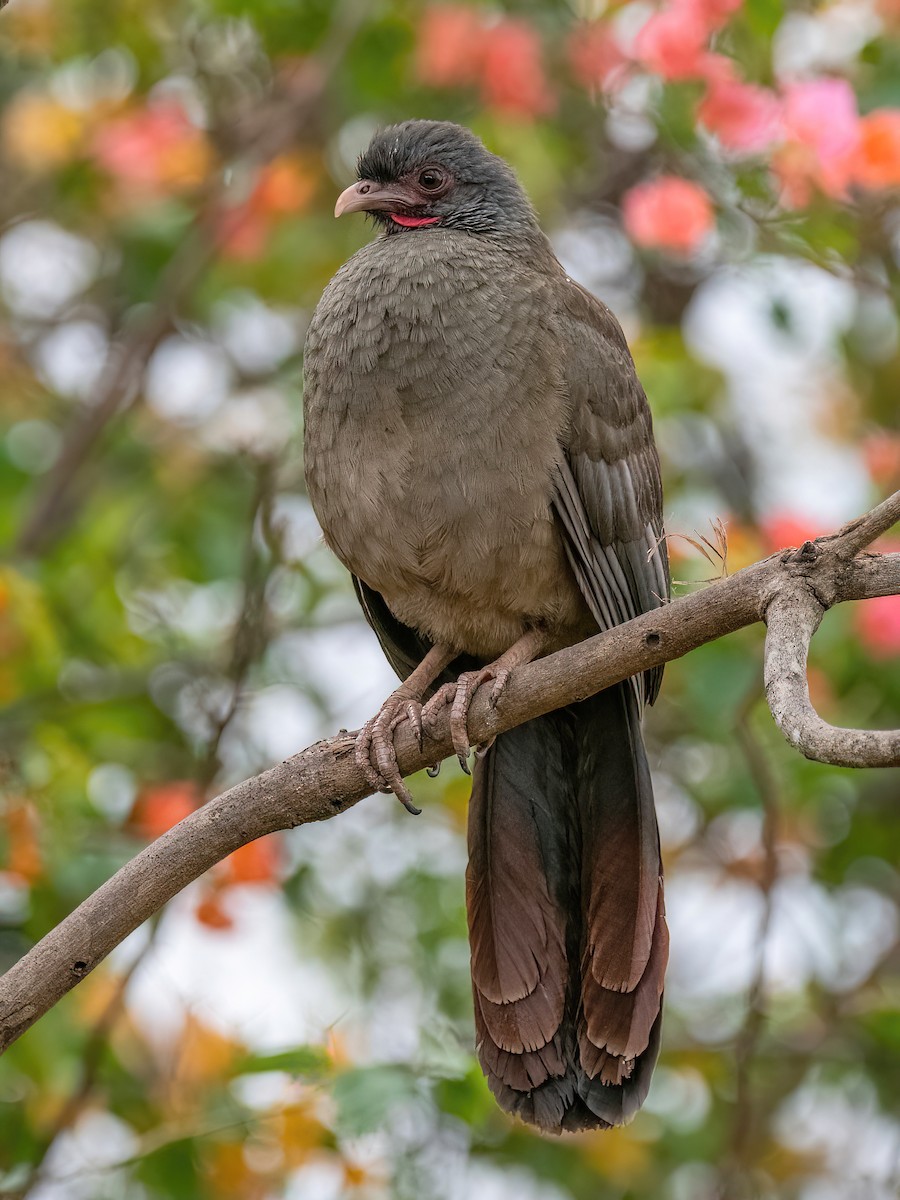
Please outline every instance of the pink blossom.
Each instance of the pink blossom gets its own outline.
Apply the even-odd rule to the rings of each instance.
[[[885,596],[863,602],[855,612],[855,622],[861,639],[872,657],[881,659],[900,656],[900,596]]]
[[[788,142],[796,142],[812,151],[815,157],[814,180],[827,194],[838,197],[844,194],[852,173],[853,157],[859,138],[859,120],[855,93],[845,79],[825,78],[790,85],[785,88],[783,116]]]
[[[702,244],[714,227],[714,213],[710,198],[704,189],[694,182],[671,176],[664,176],[640,184],[630,190],[623,198],[622,209],[625,228],[634,242],[642,246],[663,249],[684,255],[692,253]]]

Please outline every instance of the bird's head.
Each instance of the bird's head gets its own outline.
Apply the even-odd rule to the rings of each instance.
[[[379,131],[358,161],[358,180],[339,195],[334,215],[365,211],[391,234],[435,226],[452,228],[478,234],[537,231],[535,212],[511,168],[503,160],[489,152],[472,132],[454,123],[419,120],[411,120]]]

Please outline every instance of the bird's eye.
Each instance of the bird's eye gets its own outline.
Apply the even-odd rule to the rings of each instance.
[[[424,189],[430,191],[434,191],[440,188],[444,181],[444,176],[442,172],[433,168],[424,169],[419,175],[418,180],[419,185]]]

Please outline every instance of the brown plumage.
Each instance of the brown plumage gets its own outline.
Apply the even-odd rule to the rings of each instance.
[[[337,211],[368,211],[383,232],[340,269],[321,300],[310,327],[305,362],[306,471],[310,496],[329,544],[351,571],[363,610],[403,683],[357,739],[357,757],[374,787],[387,783],[410,804],[392,752],[392,730],[401,719],[421,720],[421,702],[452,703],[454,737],[463,756],[468,699],[481,681],[492,680],[495,700],[514,666],[657,606],[669,596],[659,473],[649,411],[621,330],[609,310],[564,274],[512,172],[465,130],[445,123],[409,122],[378,134],[360,162],[360,182],[341,195]],[[658,692],[660,673],[655,671],[502,735],[476,764],[470,809],[467,890],[477,1048],[489,1084],[502,1107],[550,1131],[616,1125],[631,1118],[644,1100],[659,1047],[662,991],[668,945],[652,787],[640,730],[641,710]]]

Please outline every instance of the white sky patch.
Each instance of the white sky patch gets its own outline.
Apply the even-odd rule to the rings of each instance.
[[[126,1161],[139,1151],[139,1139],[130,1126],[108,1112],[89,1110],[80,1116],[73,1127],[63,1132],[53,1143],[42,1169],[42,1180],[29,1192],[33,1200],[117,1200],[128,1192],[127,1178],[123,1171],[115,1171],[115,1165]]]
[[[873,1086],[865,1077],[848,1075],[843,1084],[826,1083],[816,1073],[785,1101],[776,1119],[777,1136],[784,1145],[798,1153],[819,1159],[827,1169],[819,1180],[813,1179],[803,1193],[804,1200],[856,1197],[867,1200],[894,1200],[900,1180],[900,1123],[880,1111]],[[809,1174],[814,1177],[818,1173],[812,1167]]]
[[[16,315],[24,318],[47,319],[55,317],[94,281],[100,266],[100,255],[93,243],[46,220],[30,220],[15,225],[0,238],[0,291],[5,302]]]
[[[107,359],[109,344],[105,329],[98,322],[87,320],[76,320],[55,326],[37,345],[34,352],[39,376],[48,387],[60,395],[90,401]]]
[[[93,58],[82,57],[74,58],[66,62],[55,71],[50,81],[49,90],[59,102],[74,111],[88,112],[99,104],[119,104],[127,98],[133,88],[138,76],[138,66],[132,54],[121,46],[108,48]]]
[[[195,885],[171,902],[150,952],[128,986],[129,1011],[151,1040],[164,1045],[179,1034],[188,1009],[210,1027],[259,1051],[274,1051],[295,1045],[322,1042],[331,1026],[343,1019],[354,1002],[345,989],[337,984],[325,964],[289,951],[296,943],[296,927],[282,895],[276,888],[246,885],[230,888],[221,900],[235,927],[228,930],[211,930],[197,921],[193,911],[199,891]],[[136,950],[126,942],[115,954],[126,964]]]
[[[154,353],[148,365],[144,383],[145,398],[149,406],[163,418],[188,425],[197,425],[217,410],[224,401],[232,382],[232,369],[226,354],[214,343],[174,336],[163,341]]]
[[[831,892],[801,873],[781,877],[773,889],[773,909],[766,945],[765,974],[768,987],[776,991],[795,991],[815,978],[832,990],[852,989],[865,979],[895,942],[898,919],[896,906],[887,898],[868,888],[846,886]],[[762,892],[753,883],[710,869],[674,873],[666,883],[666,902],[673,951],[667,982],[667,997],[675,1006],[689,1013],[693,999],[743,995],[751,983],[756,965],[764,902]]]
[[[867,507],[871,483],[860,451],[827,431],[830,399],[846,385],[836,342],[853,327],[856,311],[856,293],[852,285],[810,264],[771,256],[747,265],[720,269],[698,288],[685,315],[684,336],[696,356],[723,371],[735,420],[756,461],[758,503],[763,513],[787,512],[835,525]]]
[[[296,409],[292,409],[283,391],[275,386],[261,386],[230,395],[200,428],[199,435],[204,443],[217,451],[228,453],[245,452],[263,458],[274,458],[282,451],[289,440],[297,431],[298,423]]]
[[[358,621],[346,621],[327,628],[288,631],[281,635],[269,650],[268,657],[294,679],[306,681],[325,701],[329,713],[322,723],[323,730],[342,725],[348,728],[356,728],[377,710],[378,706],[397,685],[398,681],[370,629]]]
[[[776,76],[783,81],[832,72],[844,73],[853,65],[864,46],[879,34],[882,28],[882,21],[873,0],[845,0],[845,2],[824,6],[815,13],[788,12],[780,23],[773,39],[773,65]]]
[[[240,370],[249,375],[261,375],[272,371],[299,349],[301,339],[302,315],[295,311],[280,311],[269,307],[251,293],[237,295],[221,301],[214,308],[212,324],[216,336]]]

